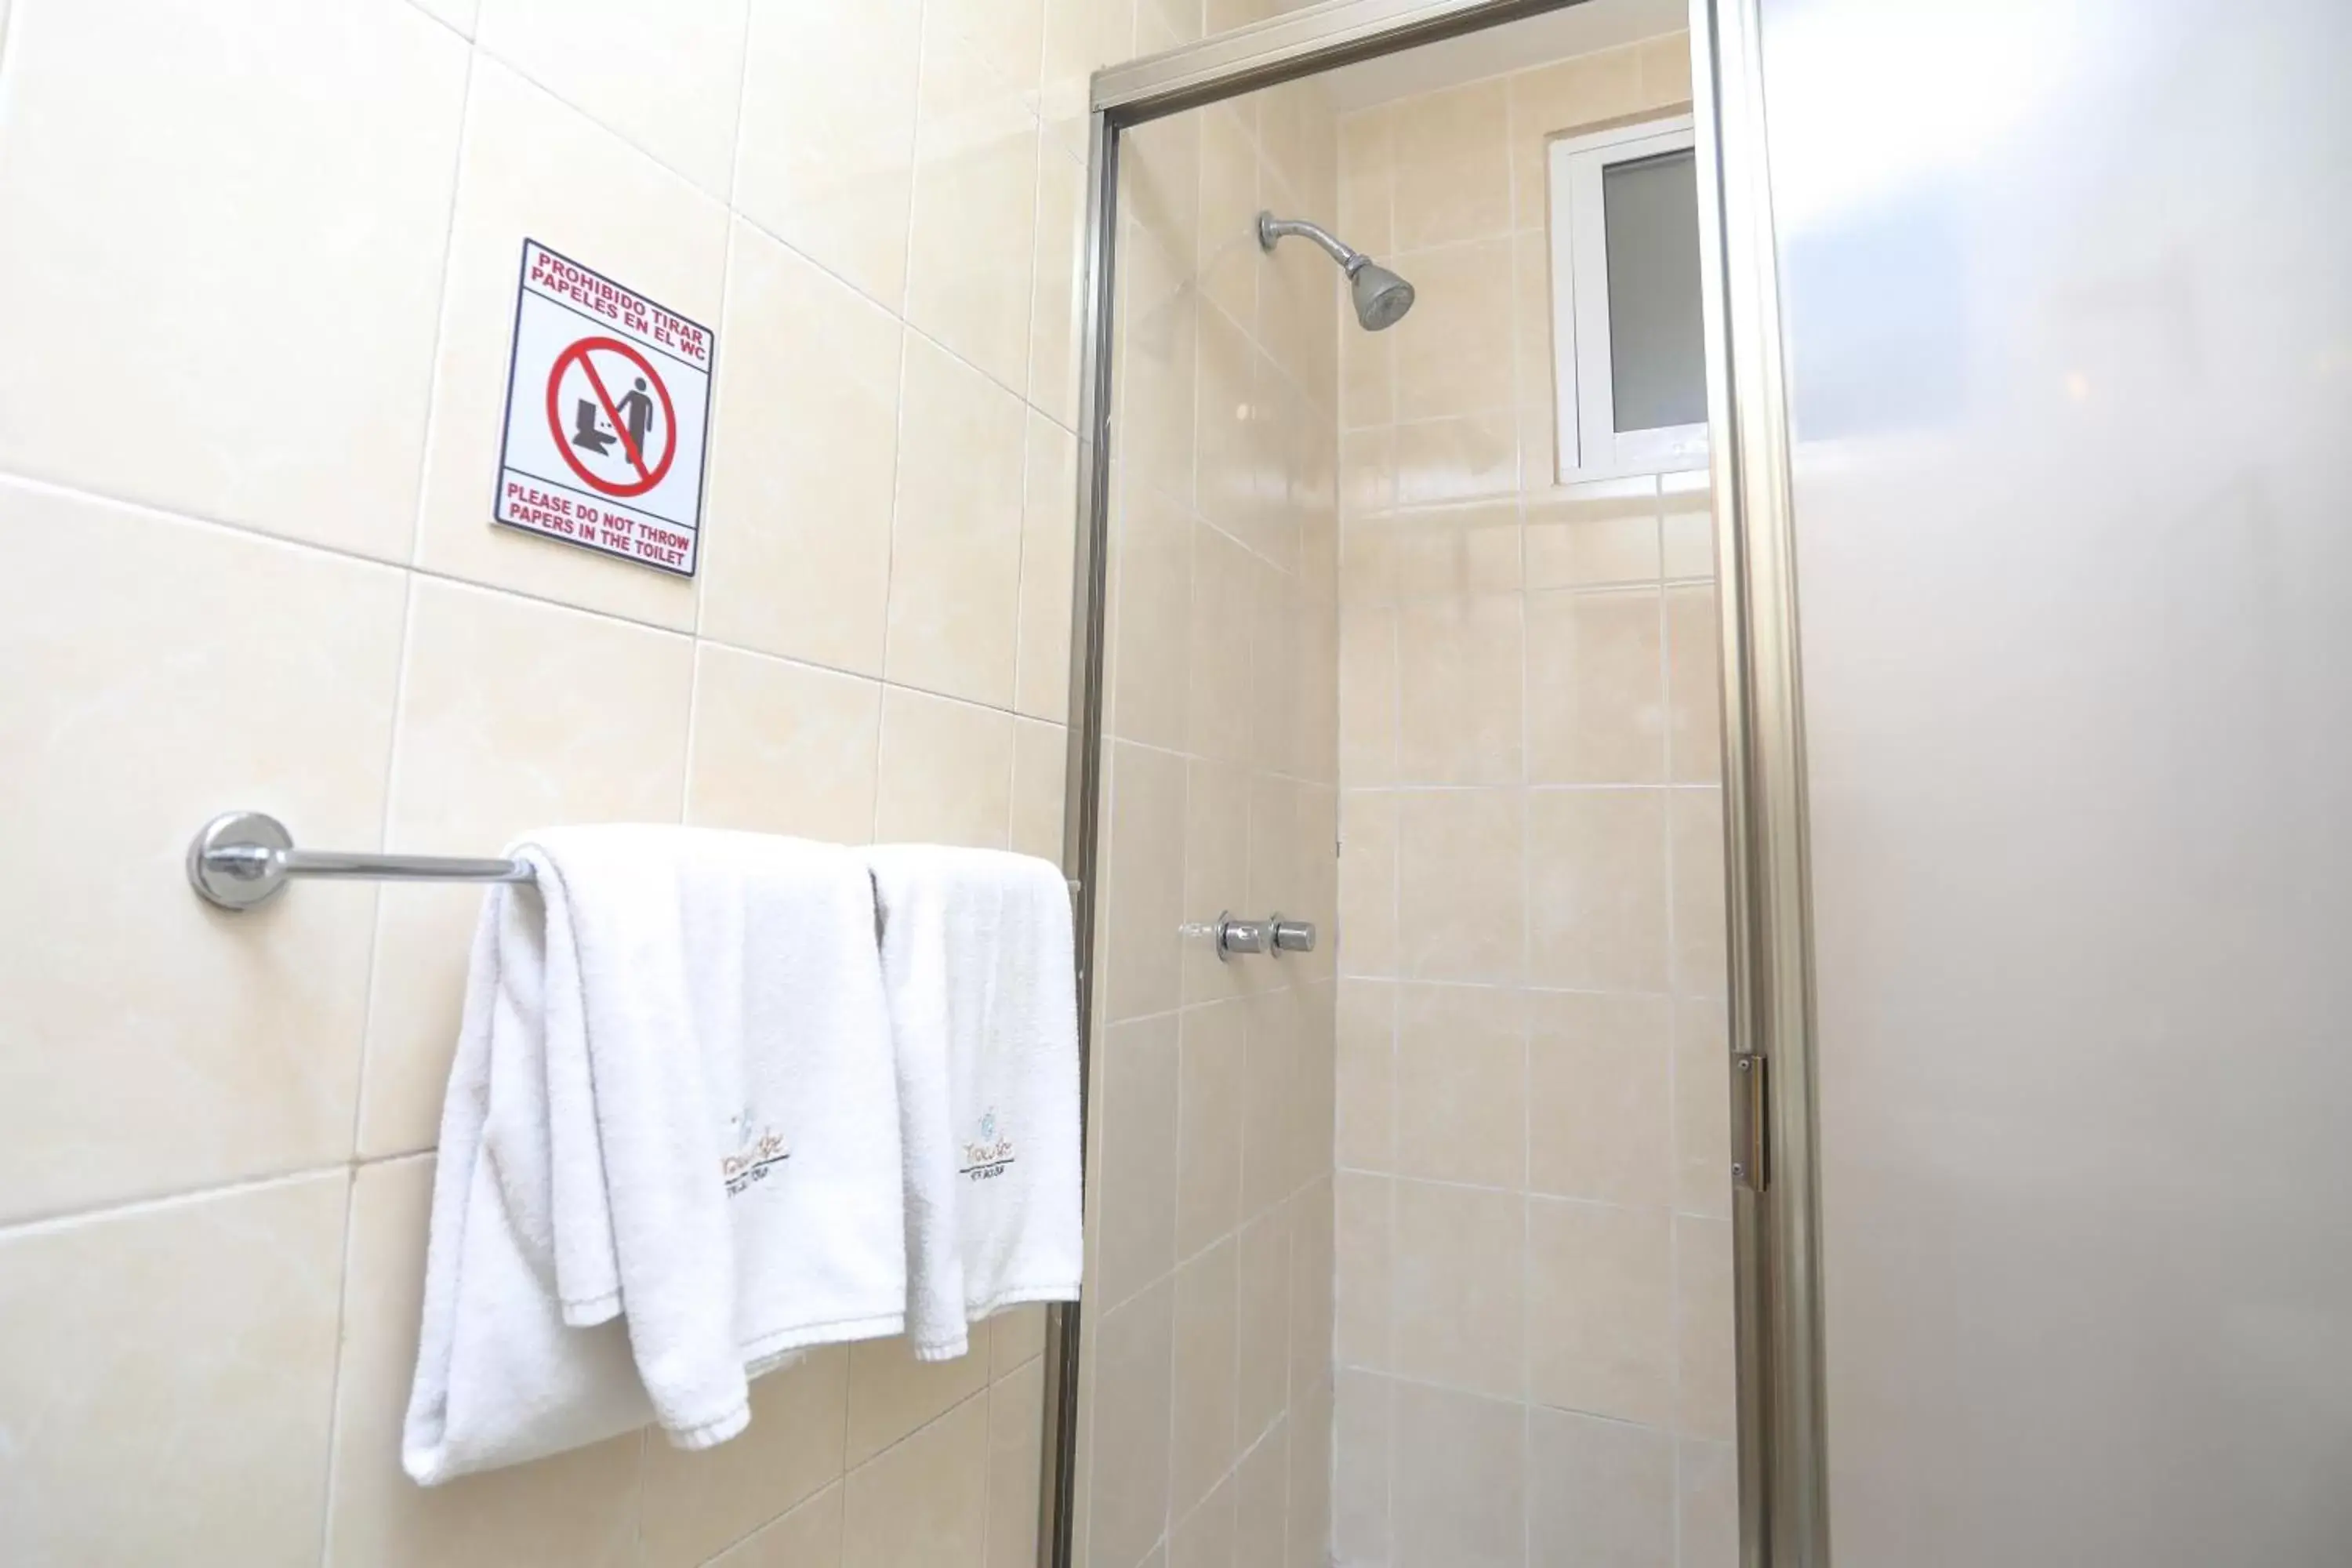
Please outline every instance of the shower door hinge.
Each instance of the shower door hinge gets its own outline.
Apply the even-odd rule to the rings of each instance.
[[[1731,1169],[1735,1184],[1760,1194],[1768,1188],[1770,1175],[1770,1131],[1769,1060],[1759,1054],[1745,1053],[1734,1057],[1733,1120],[1735,1160]]]

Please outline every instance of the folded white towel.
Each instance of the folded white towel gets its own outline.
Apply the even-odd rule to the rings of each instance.
[[[883,924],[883,965],[898,1058],[907,1185],[908,1333],[919,1359],[941,1360],[965,1353],[969,1324],[1015,1302],[1076,1300],[1082,1273],[1078,1084],[1074,950],[1066,881],[1053,864],[1023,855],[930,846],[884,846],[867,852]]]
[[[444,1114],[419,1358],[403,1448],[405,1468],[425,1484],[601,1439],[653,1419],[681,1447],[722,1442],[748,1422],[747,1379],[802,1345],[898,1332],[903,1322],[905,1282],[894,1072],[867,872],[856,851],[786,839],[661,827],[551,829],[514,851],[535,867],[537,888],[494,889],[477,932],[465,1020]]]

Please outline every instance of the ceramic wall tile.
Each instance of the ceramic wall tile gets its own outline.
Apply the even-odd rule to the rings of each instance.
[[[1388,1370],[1393,1363],[1392,1282],[1394,1184],[1391,1178],[1343,1171],[1334,1176],[1336,1283],[1335,1359],[1338,1365]]]
[[[1546,991],[1531,995],[1528,1061],[1529,1186],[1538,1193],[1647,1206],[1664,1206],[1673,1195],[1676,1142],[1670,1117],[1670,1081],[1676,1064],[1670,1052],[1669,1007],[1664,997]]]
[[[1395,1169],[1395,986],[1390,982],[1351,979],[1339,982],[1337,1018],[1338,1163],[1342,1168],[1384,1172]]]
[[[1060,723],[1070,721],[1069,686],[1075,590],[1075,553],[1078,527],[1076,493],[1079,450],[1076,437],[1034,410],[1028,415],[1019,576],[1019,615],[1014,707],[1023,713]]]
[[[1662,641],[1663,619],[1659,594],[1646,589],[1612,592],[1529,595],[1527,601],[1528,777],[1538,784],[1658,784],[1665,777],[1668,732],[1677,716],[1668,706]]]
[[[7,100],[0,110],[0,226],[18,241],[0,248],[0,288],[14,303],[0,329],[0,469],[385,559],[405,559],[412,538],[467,65],[465,42],[407,5],[310,9],[244,1],[188,9],[151,0],[20,7],[9,26]],[[476,513],[488,518],[488,469],[476,468]],[[510,293],[516,256],[509,247],[502,268]]]
[[[1246,1100],[1246,1026],[1244,1004],[1234,1001],[1186,1010],[1181,1028],[1177,1253],[1187,1258],[1234,1229],[1240,1216],[1243,1136]]]
[[[413,585],[385,838],[386,847],[405,852],[483,855],[542,825],[598,821],[677,822],[682,810],[694,653],[689,639],[566,608],[423,577]],[[481,894],[478,888],[393,887],[382,889],[369,1010],[359,1150],[365,1156],[430,1147],[437,1132],[444,1084],[457,1030],[467,952]]]
[[[1394,1058],[1395,1168],[1401,1175],[1513,1189],[1526,1185],[1532,1108],[1528,1090],[1529,998],[1515,989],[1407,984],[1397,986]]]
[[[1121,742],[1112,746],[1108,817],[1105,982],[1110,1017],[1129,1017],[1171,1010],[1181,998],[1181,927],[1184,920],[1184,842],[1186,764],[1181,757]]]
[[[1260,1215],[1238,1232],[1236,1259],[1237,1441],[1246,1448],[1280,1418],[1287,1402],[1287,1352],[1292,1232],[1287,1215],[1278,1208]]]
[[[1519,72],[1507,78],[1510,163],[1514,199],[1520,226],[1541,226],[1547,211],[1545,143],[1559,133],[1595,128],[1663,107],[1644,89],[1639,46],[1596,51],[1569,58],[1543,68]],[[1686,77],[1684,90],[1676,97],[1688,97]]]
[[[1390,108],[1392,126],[1391,180],[1395,249],[1406,251],[1508,234],[1513,226],[1505,79],[1490,79],[1406,100]]]
[[[1519,503],[1514,499],[1501,499],[1401,513],[1389,519],[1385,527],[1395,595],[1403,599],[1445,598],[1517,591],[1523,584],[1523,546]]]
[[[0,541],[15,567],[0,588],[0,658],[16,676],[0,693],[0,796],[22,830],[0,911],[0,1216],[22,1218],[347,1159],[374,913],[370,889],[325,886],[293,889],[270,907],[237,914],[209,909],[187,891],[179,866],[188,839],[214,815],[236,807],[274,812],[304,841],[369,848],[380,843],[405,585],[392,569],[12,482],[0,487]],[[125,1092],[132,1083],[170,1086],[168,1092]]]
[[[1735,1436],[1736,1405],[1732,1239],[1729,1221],[1679,1215],[1675,1218],[1676,1378],[1675,1429],[1683,1435],[1727,1441]]]
[[[1184,745],[1190,670],[1181,651],[1189,647],[1192,594],[1192,535],[1198,526],[1171,501],[1155,491],[1130,491],[1115,542],[1117,585],[1110,620],[1114,654],[1108,725],[1118,737],[1177,750]]]
[[[1528,826],[1535,808],[1515,790],[1419,790],[1398,795],[1398,871],[1399,970],[1418,979],[1471,982],[1515,982],[1525,973],[1529,917],[1546,906],[1527,902],[1524,869],[1532,842],[1540,867],[1550,839],[1531,840]]]
[[[835,1483],[843,1473],[851,1352],[846,1346],[824,1347],[751,1384],[751,1426],[726,1444],[703,1451],[678,1450],[650,1436],[643,1447],[641,1549],[646,1568],[691,1568]]]
[[[1391,1434],[1390,1379],[1374,1374],[1340,1369],[1335,1378],[1332,1483],[1332,1549],[1339,1563],[1377,1563],[1389,1561],[1391,1549],[1390,1490]]]
[[[879,842],[939,842],[982,847],[1006,847],[1009,835],[1015,720],[1008,713],[890,686],[884,692],[874,838]]]
[[[615,0],[482,0],[474,37],[479,46],[723,201],[730,194],[746,33],[746,0],[717,0],[645,12]],[[614,39],[625,37],[626,49],[613,47]]]
[[[0,1407],[17,1414],[29,1436],[0,1472],[0,1558],[24,1563],[162,1563],[303,1566],[317,1562],[325,1498],[322,1473],[333,1390],[348,1175],[339,1170],[59,1226],[21,1229],[0,1237],[0,1328],[12,1350],[0,1363]]]
[[[1525,1411],[1516,1403],[1401,1382],[1393,1389],[1391,1523],[1394,1568],[1517,1568],[1527,1563],[1523,1512],[1531,1486],[1549,1485],[1549,1478],[1529,1478],[1523,1436]]]
[[[906,302],[907,320],[1017,395],[1027,385],[1030,359],[1040,131],[1024,93],[990,67],[986,51],[962,39],[941,37],[939,19],[926,17],[929,31],[919,90]]]
[[[1290,1427],[1287,1418],[1276,1424],[1242,1458],[1235,1471],[1234,1568],[1276,1568],[1285,1562],[1287,1533],[1286,1517]]]
[[[1020,1369],[992,1385],[989,1392],[989,1458],[985,1568],[1032,1568],[1037,1560],[1045,1396],[1044,1363],[1033,1355]]]
[[[1420,290],[1415,310],[1388,333],[1338,332],[1339,779],[1343,805],[1334,1201],[1336,1359],[1342,1369],[1388,1369],[1412,1380],[1394,1389],[1348,1370],[1338,1394],[1333,1538],[1342,1563],[1674,1563],[1681,1521],[1699,1520],[1684,1561],[1709,1561],[1708,1499],[1677,1491],[1678,1448],[1728,1404],[1718,1335],[1678,1323],[1717,1323],[1717,1280],[1727,1276],[1727,1065],[1723,1058],[1721,858],[1710,497],[1702,471],[1559,484],[1547,143],[1557,135],[1677,111],[1688,98],[1687,39],[1677,34],[1406,98],[1343,118],[1334,136],[1340,232],[1393,263]],[[1477,1430],[1495,1448],[1474,1478],[1454,1469]],[[1685,1369],[1706,1392],[1685,1400]]]
[[[974,1563],[985,1553],[989,1436],[988,1400],[972,1397],[850,1474],[845,1485],[841,1568],[894,1568],[908,1563]]]
[[[1410,602],[1400,606],[1397,617],[1397,711],[1399,782],[1414,784],[1490,784],[1520,783],[1526,775],[1525,718],[1529,706],[1523,685],[1528,674],[1524,607],[1517,595],[1480,595]]]
[[[1656,479],[1644,476],[1622,480],[1589,481],[1570,487],[1553,487],[1528,496],[1526,519],[1527,584],[1531,588],[1590,587],[1613,584],[1653,582],[1660,576],[1661,556]]]
[[[1527,1225],[1525,1198],[1515,1193],[1400,1179],[1395,1185],[1392,1274],[1394,1297],[1393,1368],[1402,1377],[1516,1399],[1523,1395],[1523,1334],[1526,1331],[1521,1261]]]
[[[1685,995],[1722,995],[1727,989],[1727,954],[1726,950],[1724,857],[1721,792],[1716,788],[1676,789],[1668,794],[1668,822],[1672,857],[1674,944],[1672,975],[1675,991]]]
[[[733,227],[718,366],[704,548],[707,569],[698,630],[706,637],[868,675],[882,674],[898,448],[903,328],[887,311],[754,226],[739,220]]]
[[[1012,813],[1008,847],[1013,850],[1061,864],[1064,853],[1064,822],[1067,784],[1068,742],[1065,726],[1024,719],[1014,720]]]
[[[1075,428],[1078,422],[1086,177],[1085,164],[1048,133],[1040,146],[1028,372],[1028,401],[1042,414],[1065,427]]]
[[[1684,1439],[1677,1445],[1678,1562],[1680,1568],[1734,1568],[1740,1557],[1737,1453],[1732,1445]]]
[[[1101,1047],[1104,1156],[1097,1202],[1103,1211],[1097,1252],[1090,1263],[1094,1299],[1107,1311],[1170,1272],[1177,1258],[1180,1061],[1177,1020],[1165,1016],[1117,1026],[1107,1033]]]
[[[1667,589],[1664,597],[1667,657],[1667,718],[1671,778],[1676,783],[1714,784],[1721,782],[1719,676],[1718,603],[1712,584],[1692,584]]]
[[[1177,1271],[1174,1301],[1174,1359],[1172,1373],[1171,1508],[1180,1516],[1202,1500],[1232,1465],[1235,1455],[1237,1335],[1236,1243],[1229,1237],[1190,1259]]]
[[[881,0],[861,7],[858,26],[843,26],[828,0],[751,0],[734,201],[748,218],[891,310],[900,309],[905,296],[921,40],[919,0]]]
[[[1528,1390],[1538,1404],[1665,1428],[1674,1419],[1675,1352],[1671,1217],[1664,1212],[1533,1197],[1528,1201]]]
[[[842,1554],[844,1487],[836,1483],[760,1530],[712,1560],[710,1568],[838,1568]]]
[[[1530,1477],[1541,1479],[1529,1490],[1528,1538],[1532,1561],[1570,1568],[1673,1568],[1675,1562],[1675,1454],[1672,1436],[1646,1427],[1539,1407],[1529,1414],[1527,1461]]]
[[[953,39],[974,55],[979,63],[1013,90],[1034,114],[1042,65],[1045,0],[940,0],[925,8],[926,45],[933,47]]]
[[[896,509],[891,537],[886,679],[1009,710],[1014,692],[1026,463],[1025,415],[1017,398],[919,335],[908,338]]]
[[[1654,992],[1665,990],[1668,955],[1666,847],[1667,792],[1654,790],[1566,790],[1532,791],[1527,800],[1528,966],[1530,974],[1541,984],[1574,988]]]
[[[626,20],[531,0],[386,2],[332,16],[243,0],[195,19],[134,0],[75,9],[8,6],[0,130],[0,221],[45,240],[0,265],[31,310],[0,336],[42,374],[38,399],[0,395],[1,520],[51,594],[13,608],[0,642],[45,677],[0,714],[40,764],[21,814],[63,843],[126,845],[121,898],[30,932],[15,1032],[42,1050],[0,1226],[41,1300],[0,1289],[0,1317],[74,1384],[0,1523],[10,1560],[488,1564],[547,1555],[610,1567],[1032,1561],[1044,1370],[1042,1310],[1000,1316],[959,1363],[919,1367],[896,1342],[817,1354],[756,1387],[752,1429],[710,1454],[649,1447],[642,1434],[427,1491],[400,1472],[397,1438],[414,1362],[433,1142],[477,888],[299,887],[269,910],[234,918],[153,892],[198,821],[236,804],[280,814],[305,844],[481,854],[547,822],[684,821],[863,842],[877,833],[1059,852],[1066,742],[1084,168],[1068,107],[1091,68],[1201,29],[1200,7],[1125,0],[891,0],[848,14],[795,0],[733,0]],[[1215,1476],[1228,1557],[1245,1490],[1253,1541],[1297,1557],[1322,1534],[1314,1490],[1332,1269],[1329,954],[1286,966],[1267,1031],[1232,1006],[1229,1050],[1175,1019],[1189,755],[1173,752],[1172,786],[1129,823],[1141,899],[1107,892],[1109,934],[1150,933],[1144,989],[1169,1037],[1152,1102],[1167,1110],[1151,1282],[1108,1328],[1111,1395],[1084,1419],[1132,1464],[1080,1501],[1127,1568],[1163,1567],[1174,1237],[1233,1258],[1234,1371],[1255,1377],[1253,1469]],[[1240,773],[1230,882],[1333,923],[1335,868],[1277,839],[1336,834],[1336,591],[1335,273],[1304,251],[1265,266],[1286,290],[1235,305],[1248,416],[1220,450],[1242,642],[1223,750]],[[488,509],[519,247],[528,236],[719,331],[700,573],[687,582],[491,527]],[[1160,584],[1164,623],[1189,628],[1196,476],[1199,152],[1177,125],[1149,140],[1120,352],[1138,492],[1166,499],[1184,567]],[[1245,178],[1328,215],[1338,176],[1327,105],[1287,91]],[[109,1040],[130,1027],[187,1078],[166,1125],[108,1100],[118,1148],[90,1131]],[[1143,637],[1114,703],[1153,744],[1188,743],[1185,665]],[[229,1348],[267,1337],[268,1388],[216,1358],[151,1354],[156,1300]],[[98,998],[57,954],[129,942],[145,955]],[[208,1417],[203,1453],[176,1443],[184,1404]],[[162,105],[174,137],[125,142]]]
[[[1384,974],[1396,973],[1400,920],[1398,891],[1398,832],[1401,795],[1351,790],[1342,795],[1341,842],[1338,890],[1339,922],[1337,960],[1343,972],[1351,974]]]
[[[1170,1534],[1167,1550],[1167,1568],[1233,1568],[1235,1520],[1234,1479],[1229,1475],[1212,1492],[1210,1497],[1176,1522]]]
[[[873,835],[883,691],[876,682],[705,642],[697,649],[693,721],[688,767],[686,819],[690,825],[782,834],[849,844],[864,843]]]
[[[1675,1207],[1683,1212],[1725,1218],[1730,1217],[1730,1101],[1732,1071],[1724,1005],[1716,999],[1679,1002],[1675,1008]]]
[[[1396,416],[1401,420],[1415,420],[1507,407],[1517,404],[1514,338],[1514,242],[1508,235],[1399,254],[1392,264],[1413,282],[1417,293],[1412,311],[1381,335],[1393,340]]]
[[[1174,1279],[1167,1279],[1120,1307],[1103,1312],[1097,1331],[1092,1384],[1093,1415],[1087,1542],[1088,1562],[1138,1563],[1164,1532],[1168,1522]]]

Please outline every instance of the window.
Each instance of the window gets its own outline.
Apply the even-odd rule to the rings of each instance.
[[[1549,150],[1559,479],[1565,482],[1704,467],[1706,460],[1706,400],[1696,175],[1690,119],[1680,117],[1553,142]]]

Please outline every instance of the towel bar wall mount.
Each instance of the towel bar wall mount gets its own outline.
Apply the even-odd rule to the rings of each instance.
[[[280,892],[289,879],[298,878],[415,882],[520,883],[534,880],[531,868],[526,862],[500,858],[472,858],[302,849],[296,847],[285,825],[267,814],[236,810],[215,817],[193,838],[186,858],[187,875],[196,893],[216,907],[237,912],[268,901]]]

